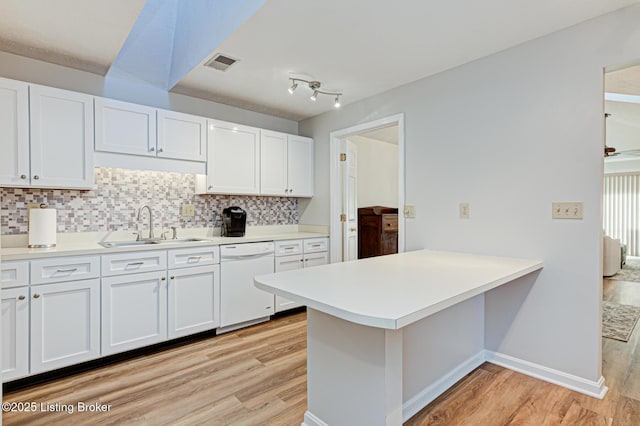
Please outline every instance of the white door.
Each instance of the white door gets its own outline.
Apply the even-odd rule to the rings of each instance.
[[[275,273],[290,270],[302,269],[304,264],[303,257],[302,255],[294,255],[290,256],[277,257],[275,260]],[[303,305],[278,295],[275,295],[275,311],[279,312],[298,307]]]
[[[305,137],[288,135],[288,180],[289,196],[306,197],[312,197],[314,192],[314,146],[313,139]]]
[[[342,247],[343,256],[342,261],[356,260],[358,257],[358,240],[357,207],[357,146],[353,143],[346,140],[343,143],[344,150],[342,152],[346,154],[346,159],[340,162],[342,166],[343,192],[343,212],[347,219],[342,223],[343,227],[343,249]]]
[[[261,151],[260,160],[260,168],[261,172],[260,185],[260,193],[263,195],[273,195],[286,196],[289,192],[289,184],[287,178],[287,135],[282,133],[261,130],[260,135],[260,147]]]
[[[70,188],[89,189],[93,188],[93,144],[94,136],[93,97],[84,94],[41,86],[30,85],[30,115],[31,185],[35,187]]]
[[[30,349],[31,373],[34,374],[90,360],[100,356],[100,279],[95,279],[31,286],[30,310],[31,320]]]
[[[102,278],[102,355],[107,355],[157,343],[166,340],[167,334],[167,298],[166,271],[161,271]]]
[[[150,107],[103,98],[95,98],[95,150],[99,151],[156,157],[156,109]]]
[[[157,110],[157,141],[158,157],[195,161],[206,162],[206,142],[207,132],[206,127],[207,123],[205,118],[181,113],[163,110]]]
[[[4,382],[27,376],[29,372],[29,288],[25,286],[23,287],[11,288],[2,290],[1,321],[2,331],[2,381]]]
[[[242,194],[249,194],[258,195],[260,191],[260,141],[259,137],[260,129],[212,120],[208,120],[207,178],[207,193]]]
[[[0,185],[7,186],[28,186],[30,181],[29,156],[29,132],[28,85],[22,82],[0,78],[0,153]]]
[[[174,338],[212,329],[219,327],[219,305],[220,301],[219,274],[219,265],[198,267],[169,270],[168,297],[168,338]]]

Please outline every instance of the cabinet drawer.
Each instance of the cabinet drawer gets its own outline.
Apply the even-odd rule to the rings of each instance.
[[[329,263],[328,252],[318,252],[320,253],[304,254],[304,268],[316,266],[324,265]]]
[[[310,253],[328,251],[328,238],[324,237],[320,237],[322,238],[318,238],[306,239],[304,241],[304,253]]]
[[[205,247],[168,250],[168,269],[198,266],[204,266],[218,264],[219,262],[219,246],[208,246],[210,247]]]
[[[301,254],[303,251],[303,240],[288,240],[284,241],[275,241],[275,256],[285,256],[297,254]]]
[[[167,251],[145,251],[140,252],[106,255],[102,256],[102,277],[134,273],[160,271],[165,270],[167,266]]]
[[[382,215],[382,232],[391,231],[397,231],[398,229],[398,218],[396,214],[392,214],[394,215]]]
[[[32,285],[53,283],[57,282],[81,280],[95,278],[99,278],[100,274],[100,261],[98,256],[93,256],[89,257],[70,257],[32,260],[30,264],[31,282]]]
[[[29,285],[29,261],[10,261],[8,262],[2,262],[0,277],[0,287],[2,289]]]

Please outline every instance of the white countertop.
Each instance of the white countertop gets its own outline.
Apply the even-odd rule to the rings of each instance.
[[[255,227],[262,229],[254,231],[249,226],[244,237],[221,237],[217,235],[212,235],[212,229],[187,229],[179,230],[179,238],[192,237],[207,239],[205,241],[191,242],[172,242],[168,240],[159,244],[153,244],[138,246],[106,248],[98,243],[102,241],[134,241],[130,231],[125,231],[94,233],[58,234],[57,246],[52,248],[26,248],[26,236],[22,236],[25,242],[19,242],[20,247],[3,247],[0,251],[2,261],[23,260],[64,256],[95,255],[150,250],[159,250],[195,247],[213,245],[238,244],[251,242],[314,238],[328,236],[327,232],[313,232],[298,230],[297,226],[271,226],[269,227]]]
[[[398,254],[364,259],[266,275],[256,276],[255,281],[256,287],[303,304],[309,307],[345,320],[364,325],[388,329],[399,329],[448,307],[542,268],[544,262],[536,260],[484,256],[460,253],[422,250]]]

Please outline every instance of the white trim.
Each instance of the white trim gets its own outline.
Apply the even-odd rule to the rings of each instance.
[[[485,351],[481,351],[460,364],[438,380],[425,388],[409,400],[403,403],[403,422],[405,422],[426,406],[465,376],[485,362]]]
[[[340,258],[342,241],[341,224],[339,220],[341,202],[340,173],[339,163],[340,143],[341,139],[361,133],[396,124],[398,128],[398,207],[399,211],[398,218],[398,251],[402,253],[405,249],[405,220],[403,212],[405,201],[405,144],[404,113],[394,115],[332,132],[329,136],[330,144],[330,159],[329,163],[330,183],[330,223],[331,263],[339,262]]]
[[[507,355],[487,350],[485,350],[485,357],[486,361],[532,377],[536,378],[570,389],[602,400],[609,389],[604,385],[605,380],[602,375],[598,381],[592,381],[567,373]]]
[[[307,410],[304,415],[304,420],[301,426],[329,426],[329,425],[313,414],[309,411]]]

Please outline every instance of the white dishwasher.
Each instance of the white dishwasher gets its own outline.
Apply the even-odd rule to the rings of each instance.
[[[274,242],[260,242],[258,243],[250,243],[227,245],[220,245],[221,281],[221,290],[220,327],[219,332],[231,331],[234,325],[250,322],[255,323],[267,320],[274,312],[274,295],[254,287],[254,279],[255,275],[274,273]]]

